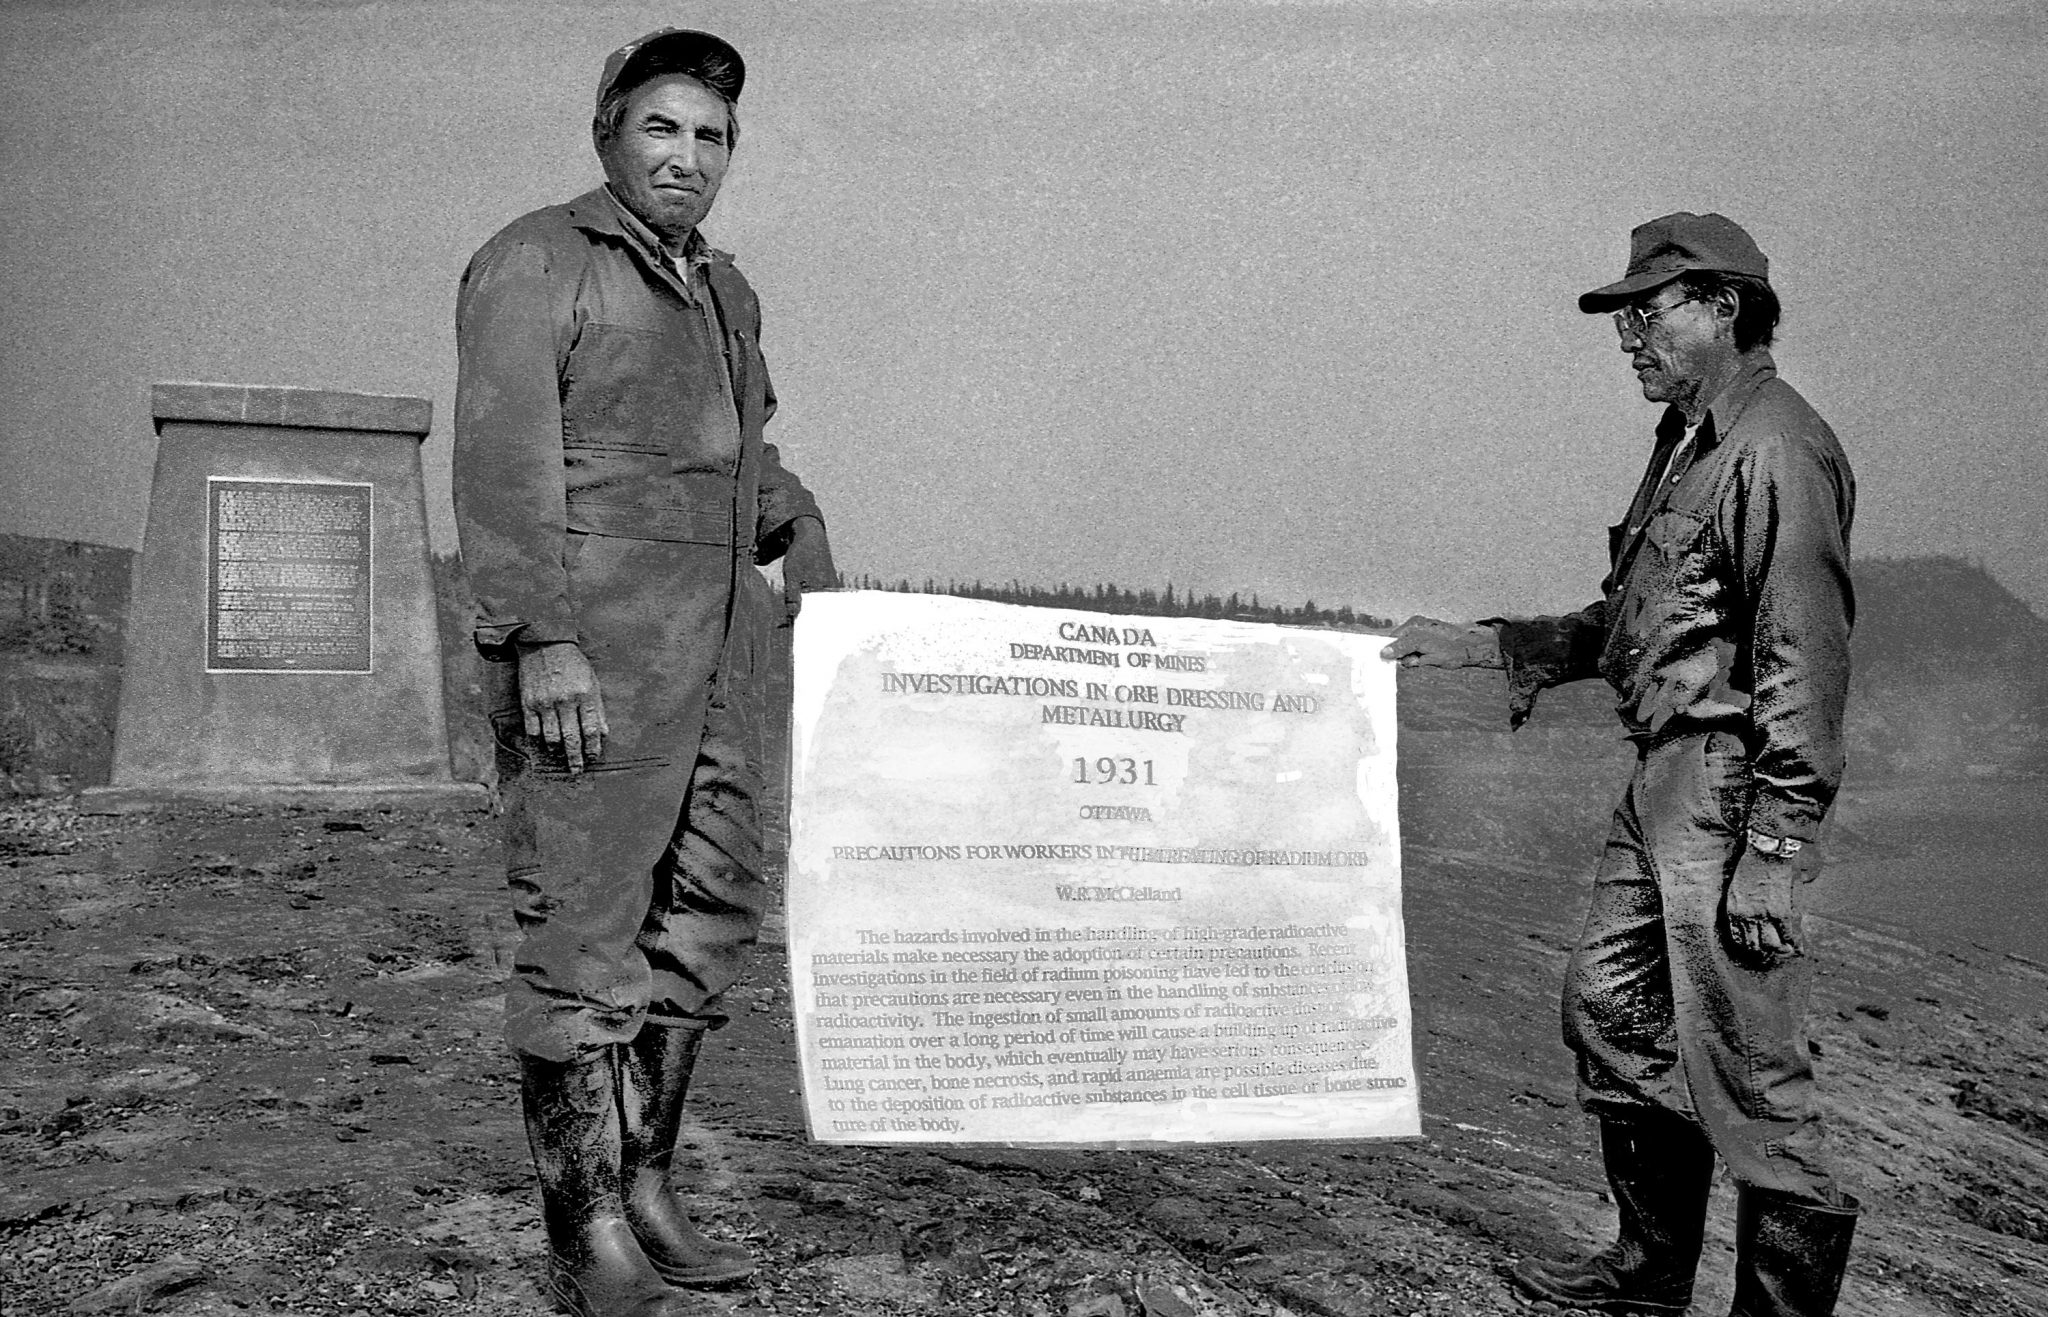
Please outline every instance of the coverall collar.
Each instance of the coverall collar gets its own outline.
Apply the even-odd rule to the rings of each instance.
[[[1694,437],[1694,443],[1702,452],[1716,445],[1736,423],[1752,401],[1762,384],[1777,375],[1774,361],[1768,349],[1758,348],[1745,356],[1741,369],[1734,378],[1706,407],[1700,427]],[[1686,426],[1685,414],[1677,406],[1667,408],[1656,429],[1660,441],[1684,434]]]
[[[655,274],[669,282],[684,298],[694,300],[695,295],[678,272],[675,264],[656,235],[621,202],[606,183],[570,201],[567,207],[571,221],[580,229],[593,234],[614,238],[638,254]],[[731,256],[710,246],[694,228],[686,241],[681,260],[685,267],[706,266],[708,275],[721,264],[730,264]]]

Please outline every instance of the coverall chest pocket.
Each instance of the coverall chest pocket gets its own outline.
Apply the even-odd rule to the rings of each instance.
[[[1646,528],[1645,538],[1669,564],[1689,555],[1702,538],[1706,528],[1706,519],[1699,514],[1675,509],[1665,509],[1654,515]]]
[[[731,471],[738,458],[739,436],[736,420],[731,420],[722,352],[707,349],[678,313],[676,323],[658,328],[608,323],[587,324],[570,356],[564,375],[562,400],[564,447],[665,456],[673,470]]]
[[[1677,624],[1679,618],[1691,612],[1708,571],[1703,546],[1708,522],[1700,514],[1666,508],[1654,513],[1645,527],[1640,546],[1627,570],[1626,587],[1629,603],[1624,614],[1632,632],[1638,635]]]

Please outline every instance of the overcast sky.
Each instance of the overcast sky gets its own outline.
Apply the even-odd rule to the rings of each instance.
[[[1621,275],[1632,225],[1675,208],[1726,212],[1757,236],[1786,307],[1779,364],[1840,433],[1860,480],[1858,555],[1967,554],[2048,612],[2048,206],[2048,31],[2034,3],[1184,3],[515,4],[428,0],[38,4],[0,6],[0,246],[0,525],[24,533],[140,545],[154,453],[146,386],[184,378],[420,394],[436,403],[427,459],[430,512],[445,547],[455,281],[470,251],[520,212],[570,197],[600,179],[585,128],[603,54],[656,25],[707,26],[748,58],[742,144],[709,231],[755,282],[783,409],[770,434],[824,502],[842,568],[889,576],[1149,584],[1454,616],[1572,607],[1591,599],[1653,423],[1606,318],[1578,315],[1574,295]]]

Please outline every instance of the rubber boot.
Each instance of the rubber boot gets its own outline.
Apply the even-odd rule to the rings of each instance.
[[[1732,1317],[1830,1317],[1834,1313],[1860,1206],[1853,1196],[1841,1195],[1841,1206],[1823,1206],[1775,1192],[1744,1186],[1739,1191],[1737,1215],[1737,1269]]]
[[[1712,1149],[1703,1132],[1684,1118],[1660,1113],[1642,1119],[1602,1121],[1603,1158],[1620,1220],[1616,1244],[1587,1259],[1557,1261],[1526,1259],[1513,1272],[1514,1285],[1526,1296],[1567,1307],[1612,1314],[1683,1314],[1689,1306],[1702,1245],[1714,1160]]]
[[[668,1181],[688,1086],[704,1031],[698,1024],[672,1025],[649,1019],[622,1052],[623,1175],[628,1218],[649,1262],[671,1285],[714,1286],[742,1278],[756,1270],[752,1257],[744,1247],[707,1238],[696,1229]]]
[[[622,1191],[617,1049],[607,1048],[574,1061],[558,1062],[522,1055],[522,1094],[526,1127],[540,1183],[543,1218],[550,1244],[548,1287],[559,1309],[578,1317],[692,1317],[701,1312],[689,1297],[669,1287],[645,1257],[628,1222]]]

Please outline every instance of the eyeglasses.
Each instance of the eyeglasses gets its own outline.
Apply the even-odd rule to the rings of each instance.
[[[1672,303],[1646,311],[1634,306],[1627,307],[1613,315],[1613,321],[1618,333],[1624,337],[1633,336],[1640,339],[1646,337],[1651,324],[1665,314],[1691,302],[1696,302],[1701,299],[1696,296],[1689,296]]]

